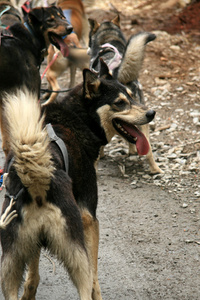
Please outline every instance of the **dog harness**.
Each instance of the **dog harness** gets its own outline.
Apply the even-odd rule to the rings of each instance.
[[[5,12],[6,13],[9,9],[10,11],[10,6],[6,6],[6,7],[0,14],[0,27],[6,28],[6,27],[3,23],[2,25],[1,18]]]
[[[117,48],[114,46],[108,43],[104,44],[100,47],[103,48],[109,48],[113,50],[114,50],[115,55],[114,56],[112,60],[108,63],[109,70],[111,71],[119,66],[121,62],[122,57]]]
[[[95,70],[95,66],[98,65],[99,58],[103,56],[107,53],[110,52],[114,54],[113,58],[107,63],[109,70],[112,74],[112,71],[120,65],[122,57],[117,48],[109,43],[104,43],[106,44],[101,45],[100,50],[96,57],[95,56],[92,60],[91,58],[91,68]]]
[[[7,28],[7,26],[3,24],[2,25],[1,18],[4,14],[8,12],[8,14],[9,14],[13,15],[19,19],[20,22],[21,20],[20,15],[16,13],[14,13],[10,11],[11,7],[12,6],[7,5],[0,13],[0,27],[5,28]]]
[[[58,146],[63,156],[65,167],[65,171],[68,173],[69,166],[68,153],[66,146],[62,139],[57,136],[51,124],[50,123],[46,125],[47,132],[49,136],[51,142],[55,142]]]

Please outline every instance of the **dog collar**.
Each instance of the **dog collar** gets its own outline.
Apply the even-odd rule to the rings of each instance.
[[[61,152],[63,156],[65,166],[65,170],[68,174],[69,165],[68,158],[68,152],[65,144],[62,139],[57,136],[51,124],[50,123],[46,125],[47,132],[49,136],[50,140],[51,141],[55,142],[58,146],[61,151]]]
[[[32,36],[36,36],[35,35],[32,29],[28,23],[29,22],[24,22],[24,25],[31,34]]]
[[[37,39],[36,35],[28,22],[27,21],[25,22],[24,23],[25,28],[29,31],[30,35],[31,34],[33,38],[33,42],[36,47],[37,47],[37,43],[39,46],[39,44],[41,45],[40,49],[41,48],[40,52],[41,54],[40,61],[39,59],[38,67],[40,67],[40,65],[44,58],[45,54],[47,50],[46,45],[44,43],[39,43],[37,40]]]

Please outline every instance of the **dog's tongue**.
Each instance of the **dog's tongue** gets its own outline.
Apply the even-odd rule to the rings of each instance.
[[[60,50],[63,56],[66,57],[68,56],[68,48],[66,44],[64,42],[63,38],[62,38],[58,36],[54,36],[54,38],[59,45],[60,46]]]
[[[124,129],[129,133],[132,137],[137,138],[136,145],[137,151],[139,155],[146,155],[148,153],[149,149],[149,144],[146,138],[142,132],[137,128],[134,126],[135,127],[130,127],[125,124],[123,124]]]

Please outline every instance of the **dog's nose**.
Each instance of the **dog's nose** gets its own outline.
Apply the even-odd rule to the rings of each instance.
[[[149,122],[152,120],[153,120],[153,119],[155,116],[156,112],[153,110],[148,110],[146,114],[146,116]]]
[[[67,34],[70,34],[73,30],[73,28],[71,24],[68,24],[67,27]]]

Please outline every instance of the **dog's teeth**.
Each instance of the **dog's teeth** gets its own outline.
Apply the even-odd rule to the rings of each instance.
[[[122,126],[122,125],[117,123],[116,126],[117,124],[117,126],[120,130],[121,131],[126,135],[131,137],[134,141],[135,143],[137,141],[137,137],[134,137],[129,134]]]

